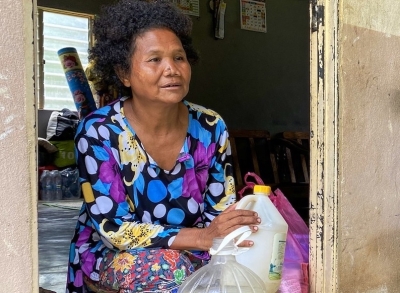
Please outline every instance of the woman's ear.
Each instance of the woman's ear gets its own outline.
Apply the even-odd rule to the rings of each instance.
[[[129,87],[131,86],[129,78],[129,74],[124,70],[119,67],[117,68],[116,66],[115,71],[118,77],[122,83],[125,87]]]

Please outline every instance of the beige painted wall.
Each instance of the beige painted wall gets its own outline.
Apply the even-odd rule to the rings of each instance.
[[[339,152],[339,172],[340,176],[339,195],[339,219],[338,276],[339,292],[353,293],[400,292],[400,279],[399,275],[400,259],[400,105],[400,2],[396,0],[367,1],[351,0],[343,0],[340,7],[341,11],[339,37],[339,99],[340,103]]]
[[[33,80],[33,67],[32,2],[20,0],[1,0],[0,16],[0,54],[1,58],[0,75],[0,168],[1,172],[0,189],[0,266],[1,270],[0,279],[0,293],[38,292],[37,229],[36,192],[35,149],[36,143],[34,127],[35,118]]]

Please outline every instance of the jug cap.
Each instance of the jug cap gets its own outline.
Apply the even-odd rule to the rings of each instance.
[[[256,193],[262,193],[266,195],[270,195],[271,193],[271,188],[270,186],[260,185],[254,185],[253,192]]]

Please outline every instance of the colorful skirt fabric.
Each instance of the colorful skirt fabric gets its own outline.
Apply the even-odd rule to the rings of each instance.
[[[188,253],[170,249],[139,249],[135,250],[119,252],[110,250],[106,253],[101,263],[99,272],[100,280],[97,282],[85,277],[84,281],[88,292],[105,293],[130,293],[139,292],[176,293],[179,287],[186,278],[196,270],[204,265],[205,262],[196,258]]]

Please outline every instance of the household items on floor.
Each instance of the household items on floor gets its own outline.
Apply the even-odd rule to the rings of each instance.
[[[39,150],[39,198],[46,201],[66,199],[73,199],[81,197],[78,171],[75,164],[74,143],[74,138],[79,120],[77,113],[65,108],[60,111],[53,111],[50,116],[47,127],[46,138],[38,138]]]
[[[47,127],[46,138],[49,142],[57,148],[57,151],[54,155],[52,163],[58,168],[62,168],[70,166],[75,165],[74,144],[74,138],[79,120],[78,115],[74,112],[65,108],[60,111],[53,111],[50,116]]]
[[[81,197],[78,170],[77,168],[67,168],[62,170],[43,170],[40,177],[39,182],[39,189],[40,199],[46,201],[50,201],[66,199],[76,199]]]

